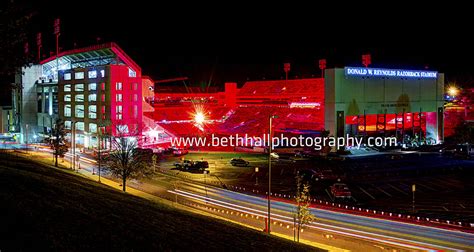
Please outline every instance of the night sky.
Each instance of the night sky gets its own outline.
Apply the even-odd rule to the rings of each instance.
[[[317,59],[327,58],[328,66],[361,66],[361,54],[371,53],[374,67],[417,69],[431,69],[446,73],[446,80],[466,86],[474,84],[473,41],[467,38],[472,35],[472,22],[467,15],[443,9],[438,11],[403,7],[389,13],[386,8],[378,12],[353,9],[346,15],[337,7],[281,5],[273,4],[269,6],[226,1],[221,4],[193,4],[177,1],[170,2],[156,1],[151,5],[139,1],[103,2],[89,1],[19,1],[27,8],[36,12],[30,44],[34,45],[34,34],[40,30],[43,34],[45,51],[54,51],[53,20],[57,17],[61,17],[61,29],[60,46],[65,49],[72,49],[75,42],[78,48],[97,43],[95,38],[100,37],[102,42],[115,41],[142,67],[144,75],[149,75],[156,80],[182,76],[191,78],[188,84],[195,85],[211,82],[214,86],[220,86],[227,81],[237,81],[241,86],[245,80],[268,79],[279,79],[283,77],[283,62],[292,62],[290,78],[318,76]]]

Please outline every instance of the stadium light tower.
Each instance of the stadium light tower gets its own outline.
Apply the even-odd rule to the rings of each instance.
[[[268,161],[268,169],[269,167],[268,176],[268,196],[267,194],[268,210],[267,225],[266,229],[268,234],[270,234],[271,218],[271,204],[270,200],[271,190],[271,172],[272,144],[272,120],[279,117],[276,115],[270,115],[269,120],[269,142]]]
[[[448,94],[453,97],[457,96],[459,92],[459,89],[458,88],[454,86],[450,86],[448,89]]]

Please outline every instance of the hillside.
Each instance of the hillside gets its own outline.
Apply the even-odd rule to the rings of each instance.
[[[215,219],[187,212],[132,196],[62,170],[54,169],[28,160],[2,155],[0,161],[0,251],[56,250],[65,251],[103,250],[140,251],[202,251],[206,250],[277,251],[292,251],[313,250],[315,249],[275,237],[271,237],[256,231]]]

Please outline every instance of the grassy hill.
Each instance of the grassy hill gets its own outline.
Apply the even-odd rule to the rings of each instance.
[[[132,196],[64,171],[47,167],[29,160],[18,158],[14,161],[8,156],[1,156],[0,164],[0,251],[56,250],[65,251],[102,250],[141,251],[201,251],[205,250],[276,251],[289,251],[314,250],[314,248],[298,244],[275,237],[271,237],[256,231],[215,219],[187,212]]]

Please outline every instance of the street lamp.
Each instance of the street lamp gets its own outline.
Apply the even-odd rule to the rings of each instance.
[[[256,181],[255,186],[258,186],[258,177],[259,167],[255,167],[255,173]]]
[[[272,155],[271,157],[272,149],[272,120],[279,117],[276,115],[270,115],[269,120],[269,142],[268,161],[268,168],[269,166],[268,175],[268,215],[267,220],[268,218],[267,225],[267,233],[270,234],[271,212],[271,204],[270,200],[271,190],[271,161]]]

